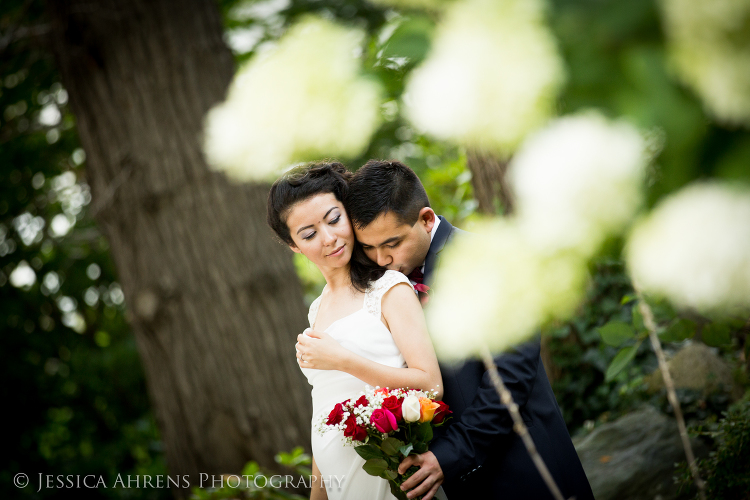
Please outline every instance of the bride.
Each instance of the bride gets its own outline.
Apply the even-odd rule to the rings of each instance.
[[[301,368],[312,387],[313,425],[336,404],[357,396],[366,384],[383,387],[435,390],[439,399],[442,395],[442,381],[435,353],[429,337],[419,301],[409,280],[399,272],[380,268],[367,259],[355,239],[352,227],[343,204],[351,174],[341,163],[321,163],[293,169],[274,183],[268,196],[268,223],[282,241],[295,252],[303,254],[320,269],[326,281],[322,294],[311,304],[308,317],[311,329],[298,337],[297,356]],[[393,498],[386,480],[367,474],[362,468],[364,461],[351,446],[345,446],[340,435],[335,431],[320,435],[313,427],[312,435],[313,469],[314,478],[311,500],[326,499],[380,500]]]

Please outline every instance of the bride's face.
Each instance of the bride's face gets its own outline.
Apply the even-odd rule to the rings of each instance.
[[[298,203],[292,207],[286,221],[293,241],[292,250],[305,256],[320,268],[336,268],[345,266],[349,263],[352,253],[355,240],[351,224],[342,203],[331,193],[322,193]]]

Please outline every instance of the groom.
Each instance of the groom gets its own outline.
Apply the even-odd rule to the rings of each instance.
[[[423,495],[425,500],[431,499],[441,484],[450,499],[544,499],[553,498],[534,465],[520,438],[513,430],[513,423],[506,407],[501,403],[482,362],[469,359],[465,364],[455,367],[441,365],[445,401],[454,413],[447,426],[439,427],[427,453],[407,457],[401,464],[398,472],[403,473],[414,464],[421,469],[405,482],[402,489],[409,490],[408,498]],[[415,283],[430,284],[442,251],[453,237],[460,237],[461,232],[431,210],[424,188],[415,173],[401,162],[371,160],[357,171],[352,178],[346,204],[357,237],[369,258],[381,266],[404,273]],[[494,358],[497,368],[519,409],[535,445],[565,498],[574,497],[578,500],[594,499],[590,487],[563,420],[540,358],[540,343],[538,338]]]

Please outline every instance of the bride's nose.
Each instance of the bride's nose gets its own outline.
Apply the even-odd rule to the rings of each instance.
[[[331,245],[335,243],[337,238],[333,231],[329,228],[326,227],[321,230],[321,232],[323,239],[323,243],[326,245]]]

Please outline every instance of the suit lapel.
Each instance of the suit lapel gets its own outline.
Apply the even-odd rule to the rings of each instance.
[[[440,222],[435,235],[432,241],[427,255],[425,260],[424,275],[425,275],[424,280],[426,284],[431,283],[433,273],[437,264],[439,254],[444,248],[454,231],[454,227],[441,216],[439,216]]]

